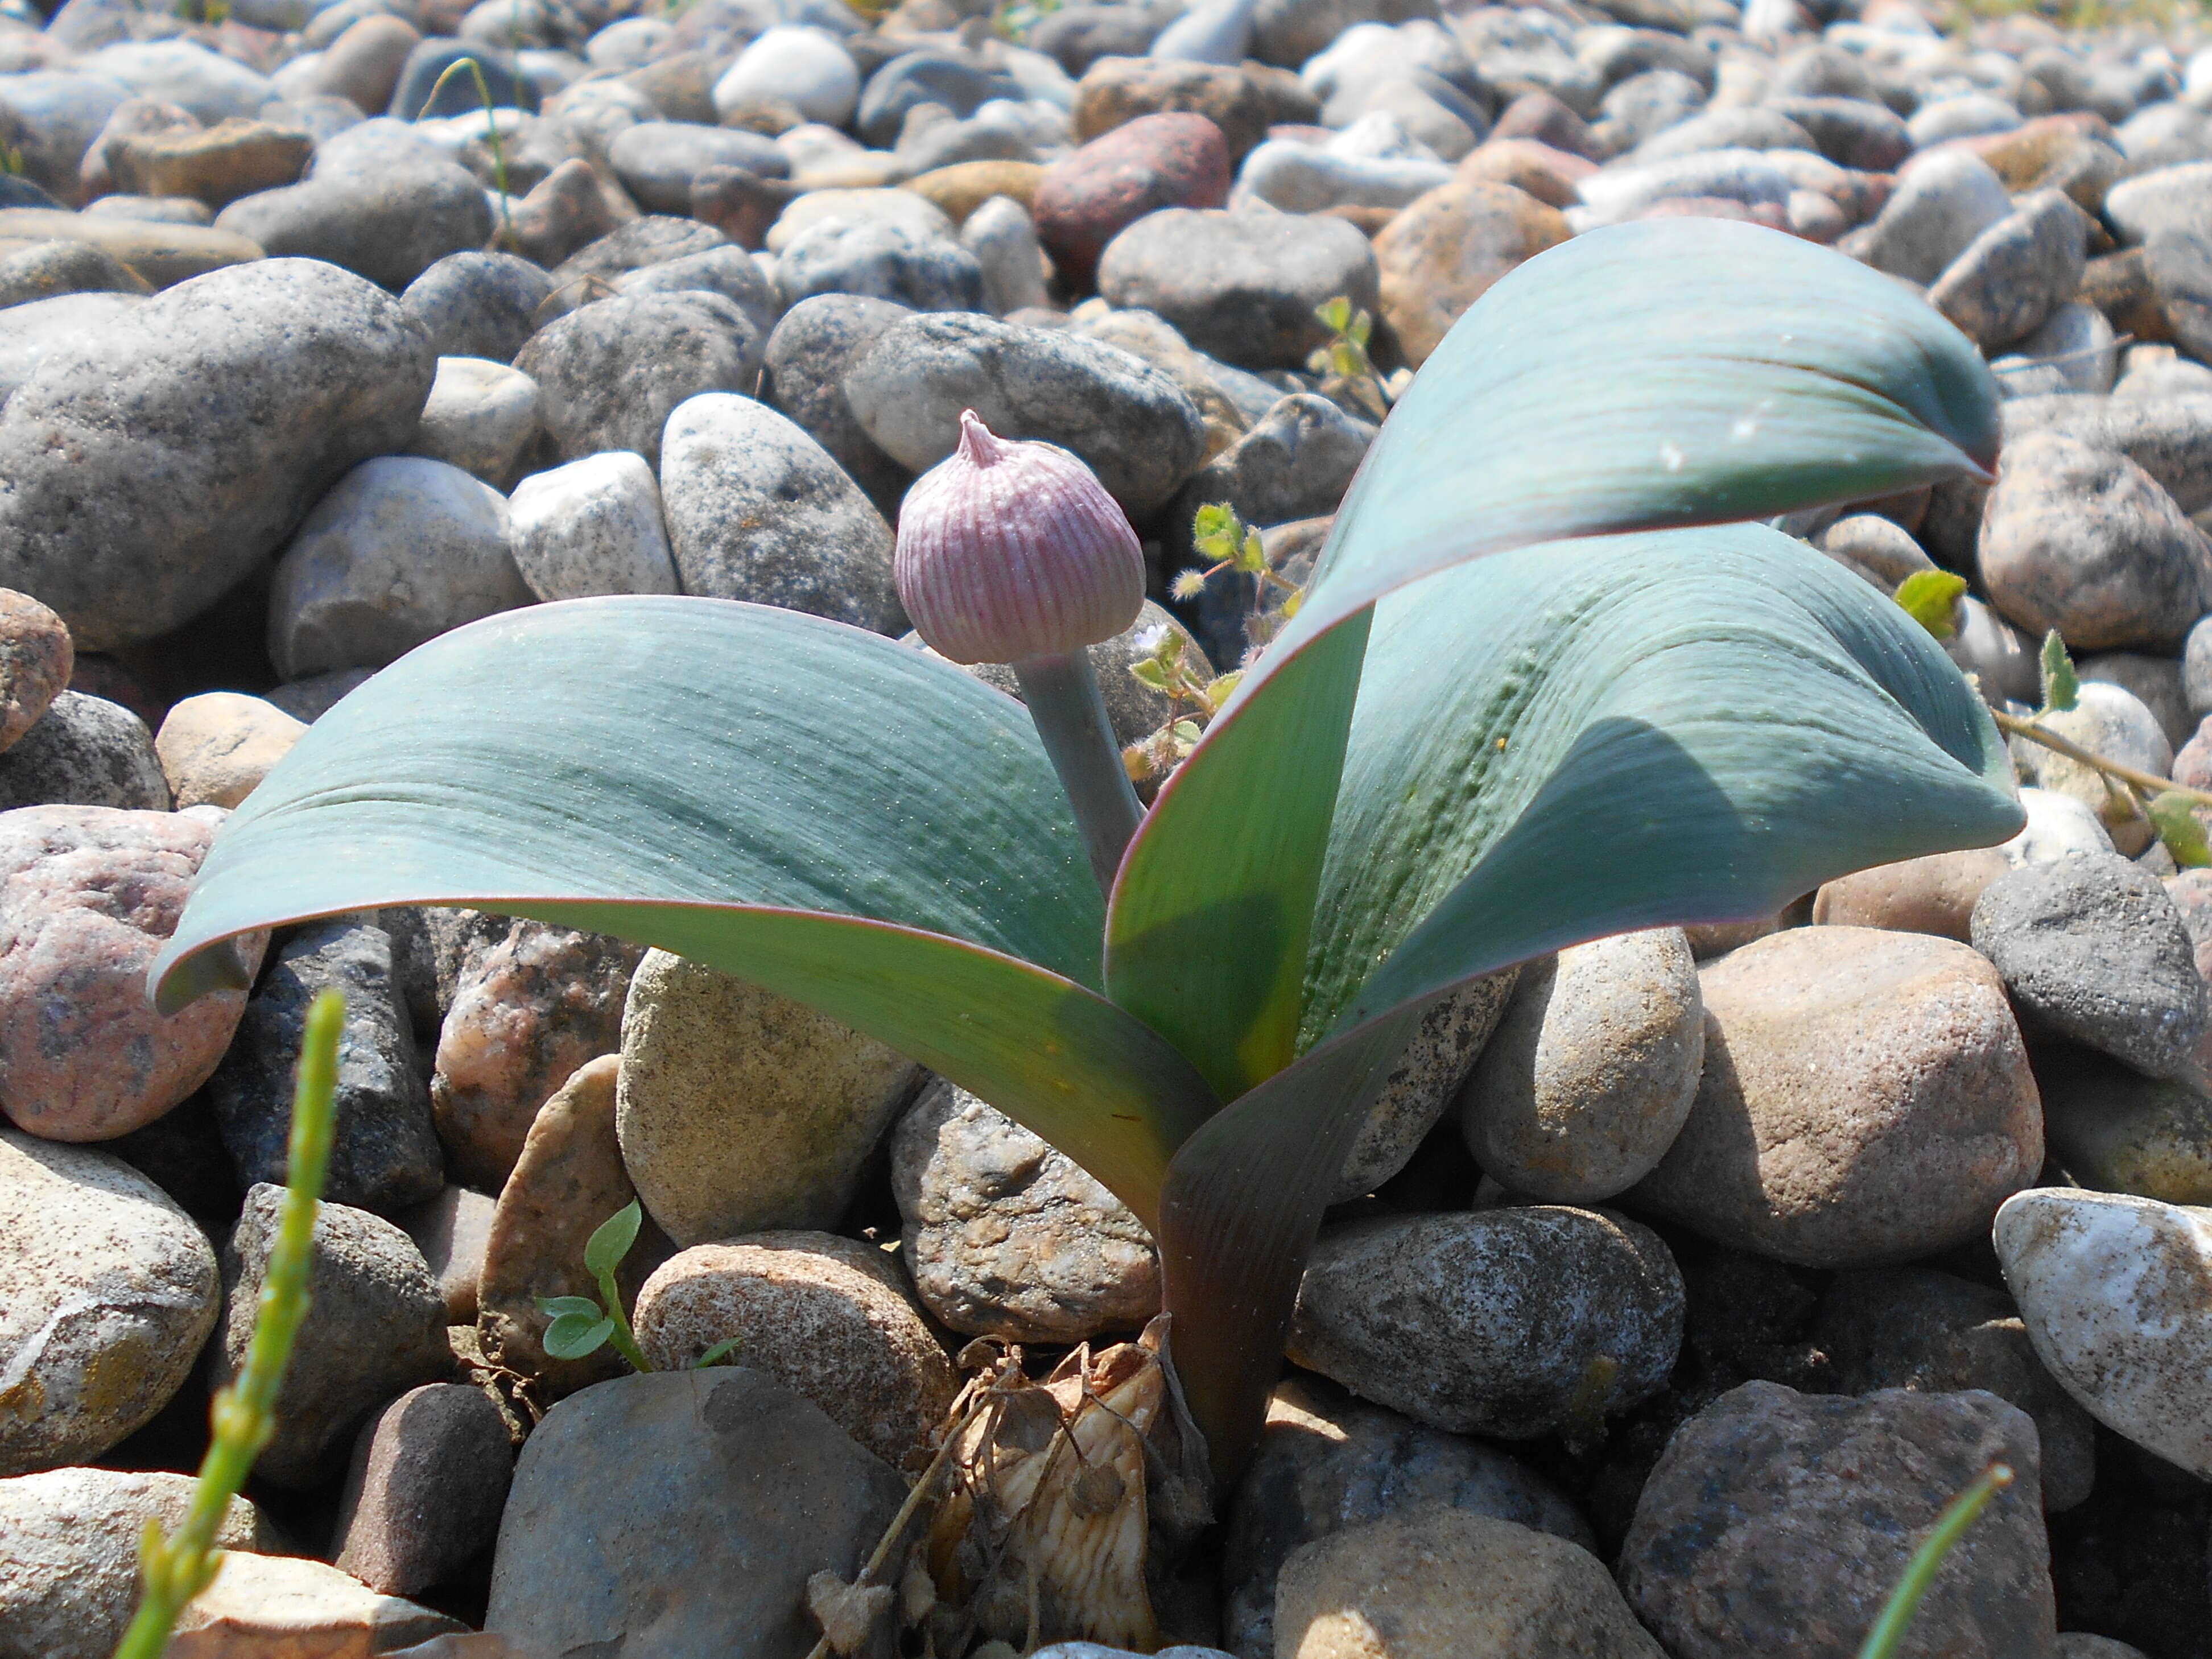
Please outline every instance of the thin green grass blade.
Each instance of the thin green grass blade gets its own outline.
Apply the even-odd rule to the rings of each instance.
[[[237,933],[313,916],[406,903],[468,905],[619,935],[742,975],[873,1035],[977,1093],[1064,1150],[1147,1218],[1169,1157],[1215,1103],[1207,1086],[1171,1047],[1096,991],[1102,903],[1058,783],[1021,706],[947,665],[875,635],[787,611],[707,599],[632,598],[540,605],[457,629],[392,665],[319,720],[222,828],[153,978],[173,1001],[204,987],[195,963]]]
[[[1534,543],[1656,527],[1757,519],[1825,502],[1868,498],[1987,468],[1996,454],[1997,394],[1985,364],[1965,337],[1902,286],[1830,251],[1755,227],[1685,219],[1595,230],[1537,257],[1498,284],[1461,320],[1393,413],[1348,495],[1302,608],[1161,796],[1132,847],[1109,915],[1106,977],[1113,998],[1172,1039],[1226,1097],[1251,1085],[1295,1052],[1281,1036],[1300,1022],[1289,1006],[1309,942],[1293,920],[1316,902],[1364,641],[1359,617],[1380,597],[1455,564]],[[1159,872],[1195,868],[1218,879],[1162,879]],[[1457,620],[1471,629],[1496,619],[1473,613]]]

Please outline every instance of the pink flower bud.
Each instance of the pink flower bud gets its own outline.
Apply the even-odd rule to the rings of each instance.
[[[956,663],[1006,663],[1066,655],[1121,633],[1137,617],[1144,596],[1145,574],[1140,544],[1125,514],[1085,463],[1069,452],[1048,443],[1001,441],[968,410],[955,453],[915,483],[904,498],[897,531],[895,576],[906,611],[925,642]]]

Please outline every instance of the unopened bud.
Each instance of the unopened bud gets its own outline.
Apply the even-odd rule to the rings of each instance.
[[[1066,655],[1121,633],[1137,617],[1144,599],[1145,573],[1140,544],[1125,514],[1088,467],[1076,456],[1052,444],[1000,440],[969,410],[955,453],[911,486],[900,513],[895,566],[896,586],[909,618],[929,647],[951,661],[1006,663]]]

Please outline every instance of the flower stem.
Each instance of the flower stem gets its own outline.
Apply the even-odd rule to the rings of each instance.
[[[1893,1659],[1924,1595],[1932,1586],[1947,1555],[1999,1491],[2013,1485],[2014,1474],[2008,1465],[1996,1462],[1946,1506],[1930,1533],[1911,1558],[1900,1582],[1860,1650],[1859,1659]]]
[[[1072,805],[1102,893],[1110,894],[1122,855],[1143,815],[1111,730],[1099,687],[1086,650],[1079,649],[1060,656],[1031,659],[1012,665],[1028,709]]]
[[[2046,747],[2101,774],[2153,793],[2178,793],[2197,805],[2212,806],[2212,793],[2187,787],[2164,777],[2106,758],[2038,725],[2035,721],[2014,716],[2002,710],[1991,710],[1994,720],[2001,730]]]
[[[220,1563],[214,1542],[230,1504],[276,1428],[275,1407],[294,1342],[308,1308],[314,1224],[331,1146],[338,1048],[344,1013],[343,996],[326,989],[309,1006],[296,1084],[288,1156],[287,1182],[277,1237],[270,1255],[246,1359],[235,1382],[218,1395],[211,1409],[214,1438],[204,1459],[187,1516],[173,1540],[163,1540],[157,1523],[149,1522],[142,1545],[143,1598],[114,1659],[160,1659],[183,1607],[210,1583]]]

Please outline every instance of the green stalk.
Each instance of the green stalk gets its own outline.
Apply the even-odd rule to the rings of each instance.
[[[644,1374],[654,1369],[641,1352],[626,1314],[614,1273],[611,1270],[597,1273],[606,1318],[611,1322],[614,1328],[607,1340],[635,1372]]]
[[[308,1310],[314,1225],[332,1142],[338,1044],[344,1016],[344,998],[332,989],[317,996],[307,1012],[290,1127],[287,1188],[276,1241],[270,1253],[246,1360],[235,1382],[217,1395],[210,1412],[214,1437],[204,1457],[187,1516],[173,1539],[163,1540],[158,1523],[149,1521],[142,1544],[143,1599],[113,1659],[161,1659],[182,1608],[211,1583],[220,1562],[213,1543],[228,1508],[276,1428],[275,1407],[298,1330]]]
[[[1124,853],[1144,815],[1109,724],[1087,649],[1078,649],[1060,656],[1036,658],[1011,665],[1026,705],[1073,808],[1098,884],[1109,896]]]
[[[417,120],[435,101],[447,82],[465,67],[473,79],[487,122],[486,143],[493,159],[495,182],[501,196],[503,240],[511,251],[520,246],[512,223],[510,189],[503,149],[487,82],[475,58],[464,56],[440,74],[418,110]]]
[[[1932,1585],[1948,1553],[1965,1534],[1999,1491],[2012,1485],[2015,1477],[2009,1465],[1996,1462],[1947,1506],[1929,1535],[1913,1554],[1897,1588],[1860,1650],[1859,1659],[1893,1659],[1924,1595]]]

